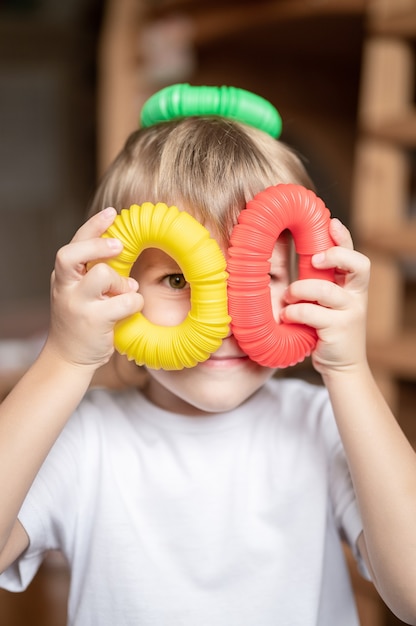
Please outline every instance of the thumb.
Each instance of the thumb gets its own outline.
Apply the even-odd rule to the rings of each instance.
[[[353,249],[353,243],[351,235],[348,229],[344,225],[338,218],[332,218],[330,222],[329,230],[331,238],[334,240],[335,245],[350,249]]]

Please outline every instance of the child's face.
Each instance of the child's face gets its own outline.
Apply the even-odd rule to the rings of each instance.
[[[206,361],[194,367],[175,371],[156,370],[148,369],[149,381],[145,389],[145,393],[150,401],[161,407],[178,413],[192,415],[226,411],[237,407],[261,387],[273,375],[273,370],[259,365],[249,359],[239,347],[231,331],[216,352]],[[130,274],[139,281],[139,289],[144,299],[143,315],[153,323],[165,326],[174,326],[180,324],[185,318],[190,309],[190,286],[185,280],[180,268],[175,261],[161,250],[152,248],[143,251]],[[274,317],[278,321],[282,305],[283,293],[289,282],[288,265],[288,245],[283,239],[276,242],[271,261],[271,294]]]

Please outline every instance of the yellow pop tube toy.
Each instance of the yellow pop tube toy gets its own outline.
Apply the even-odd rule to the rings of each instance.
[[[147,202],[140,205],[134,204],[128,209],[123,209],[113,224],[103,236],[117,238],[124,244],[123,252],[107,263],[123,276],[129,276],[133,265],[144,249],[154,247],[161,249],[178,263],[191,289],[191,308],[185,320],[179,325],[172,327],[159,326],[150,322],[141,312],[117,323],[115,329],[115,346],[118,351],[137,363],[153,369],[178,370],[195,366],[199,362],[205,361],[220,345],[224,337],[228,335],[230,319],[227,308],[227,276],[225,259],[216,241],[210,237],[208,230],[187,213],[162,203],[154,204]]]

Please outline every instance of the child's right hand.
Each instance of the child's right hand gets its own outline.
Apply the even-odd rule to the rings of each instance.
[[[120,253],[123,245],[118,240],[101,237],[115,219],[116,209],[108,208],[89,219],[76,233],[71,242],[58,251],[51,280],[51,322],[46,347],[53,350],[58,357],[73,365],[90,367],[93,371],[98,367],[108,362],[114,350],[113,339],[113,330],[116,322],[142,309],[143,305],[143,297],[137,292],[138,284],[134,279],[122,277],[106,263],[97,261],[113,257]]]

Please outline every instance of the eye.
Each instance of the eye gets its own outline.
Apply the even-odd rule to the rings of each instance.
[[[281,266],[270,269],[272,270],[269,272],[270,282],[270,286],[287,286],[290,281],[288,271],[286,267],[279,267]]]
[[[271,282],[282,282],[286,277],[285,273],[283,272],[276,272],[272,273],[269,273],[269,275]]]
[[[166,276],[164,280],[168,282],[166,283],[173,289],[180,290],[184,289],[189,286],[183,274],[173,274]]]

